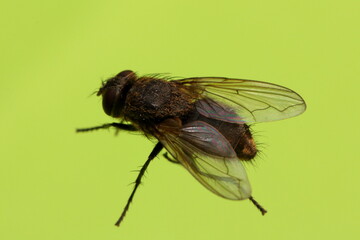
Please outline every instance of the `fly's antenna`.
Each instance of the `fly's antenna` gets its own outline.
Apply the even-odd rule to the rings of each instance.
[[[264,214],[267,213],[267,210],[264,209],[251,195],[249,198],[249,199],[260,211],[262,215],[266,215]]]
[[[151,161],[152,160],[159,154],[163,147],[163,145],[159,142],[158,142],[148,157],[147,161],[145,163],[140,170],[138,175],[135,181],[135,185],[133,190],[127,202],[127,203],[122,212],[121,215],[115,224],[115,225],[119,227],[127,212],[132,201],[136,191],[138,187],[141,183],[141,180],[147,168]]]

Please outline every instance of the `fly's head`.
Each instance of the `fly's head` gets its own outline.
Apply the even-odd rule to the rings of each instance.
[[[97,93],[97,97],[101,95],[103,100],[102,103],[103,109],[106,114],[115,118],[121,117],[123,108],[125,103],[126,96],[133,83],[137,79],[136,74],[130,70],[126,70],[121,72],[114,77],[109,79],[103,83]]]

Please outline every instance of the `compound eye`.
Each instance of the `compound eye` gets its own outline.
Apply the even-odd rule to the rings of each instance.
[[[129,70],[125,70],[121,72],[116,75],[117,78],[123,78],[127,77],[131,75],[135,75],[135,73],[133,71]]]
[[[121,109],[119,105],[120,92],[118,88],[116,87],[112,87],[105,89],[102,94],[103,101],[102,102],[103,108],[105,113],[110,116],[115,117],[119,117],[121,112]]]

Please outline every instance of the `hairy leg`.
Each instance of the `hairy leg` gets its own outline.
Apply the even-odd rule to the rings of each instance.
[[[163,157],[169,161],[169,162],[177,164],[181,164],[175,159],[170,157],[168,153],[169,152],[167,152],[163,154]]]
[[[137,131],[137,130],[134,126],[130,124],[116,123],[107,123],[109,124],[105,124],[98,126],[88,128],[84,128],[76,129],[76,132],[85,132],[92,131],[100,129],[107,129],[111,127],[114,127],[118,129],[129,131]]]
[[[264,215],[268,212],[256,201],[255,200],[251,195],[249,198],[249,199],[260,211],[262,214],[263,215]]]
[[[123,210],[121,215],[115,224],[117,226],[119,226],[126,214],[132,201],[136,191],[141,182],[141,179],[145,172],[148,166],[152,159],[154,159],[160,152],[163,148],[163,145],[159,142],[158,142],[155,147],[154,147],[147,160],[140,170],[138,175],[135,181],[135,185],[133,190],[128,200],[126,205]]]

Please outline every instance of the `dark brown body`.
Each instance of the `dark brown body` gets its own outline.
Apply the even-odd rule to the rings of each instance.
[[[201,77],[187,78],[170,81],[156,76],[137,77],[133,71],[125,70],[104,82],[97,93],[102,99],[103,109],[106,114],[120,121],[93,127],[77,129],[77,132],[85,132],[113,127],[119,130],[130,131],[141,131],[148,137],[154,136],[158,141],[149,155],[147,160],[140,170],[135,182],[134,188],[120,216],[115,225],[119,226],[127,212],[143,176],[150,163],[164,148],[167,152],[163,155],[167,160],[180,164],[207,189],[221,197],[233,200],[240,200],[249,199],[260,211],[263,215],[267,212],[252,196],[251,187],[245,170],[240,160],[251,160],[256,156],[257,150],[249,126],[245,124],[279,120],[296,116],[305,111],[306,105],[300,95],[290,89],[279,85],[258,81],[219,77]]]
[[[144,77],[136,79],[134,78],[126,94],[125,102],[123,110],[123,118],[128,121],[132,122],[135,126],[143,131],[147,135],[156,135],[156,125],[167,119],[175,118],[181,120],[182,126],[193,121],[202,121],[211,125],[221,133],[230,143],[234,149],[240,160],[249,160],[255,157],[257,151],[256,146],[249,128],[246,124],[241,124],[226,122],[206,117],[198,113],[195,105],[197,101],[202,101],[195,89],[189,89],[177,83],[160,79],[148,77]]]

